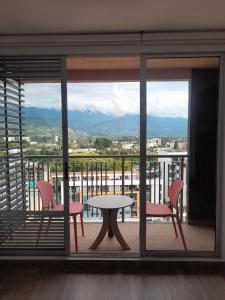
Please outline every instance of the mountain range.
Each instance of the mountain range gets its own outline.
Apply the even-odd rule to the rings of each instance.
[[[140,115],[134,115],[116,116],[103,114],[98,112],[73,110],[68,112],[68,121],[69,127],[75,134],[87,134],[93,136],[107,136],[114,137],[135,136],[139,136],[139,125]],[[187,137],[187,128],[188,124],[187,119],[181,118],[174,118],[162,117],[147,115],[147,136],[168,137]],[[33,107],[26,107],[25,110],[26,126],[29,132],[29,129],[48,128],[61,128],[61,112],[55,109],[49,109]]]

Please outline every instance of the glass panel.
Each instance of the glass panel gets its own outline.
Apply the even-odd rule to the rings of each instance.
[[[69,176],[70,200],[82,203],[84,208],[85,236],[81,235],[80,224],[78,224],[78,236],[79,252],[93,252],[90,247],[96,238],[102,225],[103,219],[102,211],[98,208],[90,207],[87,202],[90,198],[100,195],[106,195],[105,202],[109,201],[107,196],[118,195],[124,195],[133,199],[133,204],[123,209],[119,209],[117,217],[118,225],[124,239],[132,250],[128,252],[139,252],[139,224],[138,220],[139,214],[139,57],[89,57],[81,58],[77,57],[67,59],[68,77],[68,106],[69,128],[69,165],[70,171]],[[107,235],[93,253],[112,252],[125,252],[115,237],[109,239]],[[71,221],[71,251],[74,252],[74,229]]]
[[[63,183],[63,162],[62,158],[63,150],[62,137],[61,86],[61,82],[53,82],[46,80],[36,82],[34,81],[25,83],[25,96],[27,100],[25,107],[27,133],[26,137],[27,141],[26,154],[27,158],[26,161],[25,170],[27,177],[27,191],[28,209],[31,211],[44,211],[48,212],[48,216],[44,220],[44,228],[42,229],[40,243],[53,243],[55,248],[65,247],[64,242],[64,229],[63,224],[64,220],[63,216],[64,214],[63,210],[64,198],[63,194],[64,190]],[[53,200],[48,207],[44,206],[42,195],[37,186],[39,180],[44,180],[52,186],[54,191]],[[57,217],[52,209],[56,210],[61,209],[60,213]]]
[[[146,195],[147,199],[146,236],[146,250],[162,250],[215,251],[216,196],[217,138],[219,70],[219,57],[203,57],[201,58],[163,58],[147,60],[147,137],[146,144],[147,152]]]

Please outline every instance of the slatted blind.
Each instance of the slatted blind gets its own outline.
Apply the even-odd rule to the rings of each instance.
[[[35,253],[52,254],[51,250],[65,251],[65,243],[64,212],[40,211],[31,211],[28,205],[27,192],[27,187],[28,181],[25,170],[24,145],[23,139],[25,132],[25,115],[23,110],[23,106],[26,100],[24,97],[24,82],[36,82],[61,81],[61,58],[48,59],[44,58],[35,59],[31,58],[26,59],[10,58],[0,60],[0,254],[15,253]]]
[[[45,58],[41,59],[31,59],[33,58],[25,59],[11,58],[9,59],[0,60],[0,78],[5,78],[22,79],[28,81],[33,79],[37,80],[39,79],[43,81],[44,79],[49,80],[56,79],[60,79],[61,75],[61,59],[57,58],[53,59],[52,58],[48,59]]]
[[[1,167],[1,176],[0,191],[1,195],[0,202],[0,210],[25,210],[25,204],[24,198],[25,192],[25,182],[23,174],[23,139],[24,125],[24,114],[22,110],[23,96],[22,92],[23,90],[21,80],[16,80],[8,78],[6,79],[0,80],[0,119],[1,123],[0,134],[1,143],[0,141],[1,161],[0,159]]]

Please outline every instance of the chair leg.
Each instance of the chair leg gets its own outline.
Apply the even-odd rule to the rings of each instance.
[[[84,236],[84,232],[83,219],[83,212],[80,213],[81,226],[82,232],[82,236]]]
[[[176,237],[177,239],[178,237],[176,226],[174,219],[174,217],[172,217],[172,221],[175,233]]]
[[[187,251],[187,248],[185,240],[183,233],[182,227],[179,219],[179,216],[176,216],[176,218],[178,226],[182,240],[185,251]]]
[[[49,235],[48,234],[49,227],[51,222],[51,216],[49,216],[49,220],[47,226],[45,236]]]
[[[78,252],[78,247],[77,232],[77,225],[76,220],[76,216],[77,215],[73,216],[74,224],[74,232],[75,246],[75,251]]]
[[[41,216],[40,225],[38,235],[37,233],[36,247],[38,246],[41,235],[43,224],[44,218],[45,217]]]

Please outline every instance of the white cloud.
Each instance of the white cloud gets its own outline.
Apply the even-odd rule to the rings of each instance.
[[[25,105],[26,106],[32,106],[40,108],[50,108],[61,109],[61,89],[60,84],[56,83],[28,83],[24,85]]]
[[[139,82],[120,82],[116,83],[68,83],[68,106],[69,110],[79,110],[83,111],[88,110],[100,112],[107,114],[118,115],[120,116],[128,114],[139,114]],[[152,82],[147,84],[147,113],[155,116],[172,117],[182,117],[187,118],[188,110],[188,82]],[[35,106],[45,108],[52,108],[61,109],[61,92],[59,84],[26,84],[25,88],[26,106]]]
[[[147,113],[155,116],[170,117],[180,117],[187,118],[188,116],[188,86],[182,90],[183,89],[177,89],[172,87],[169,89],[165,88],[165,89],[154,90],[154,88],[151,92],[151,86],[148,85],[147,92]]]
[[[83,111],[89,109],[89,110],[101,112],[106,114],[119,115],[132,114],[139,113],[139,83],[123,84],[119,83],[101,84],[103,83],[87,84],[79,84],[81,85],[72,84],[68,86],[68,105],[69,109],[77,109]]]

